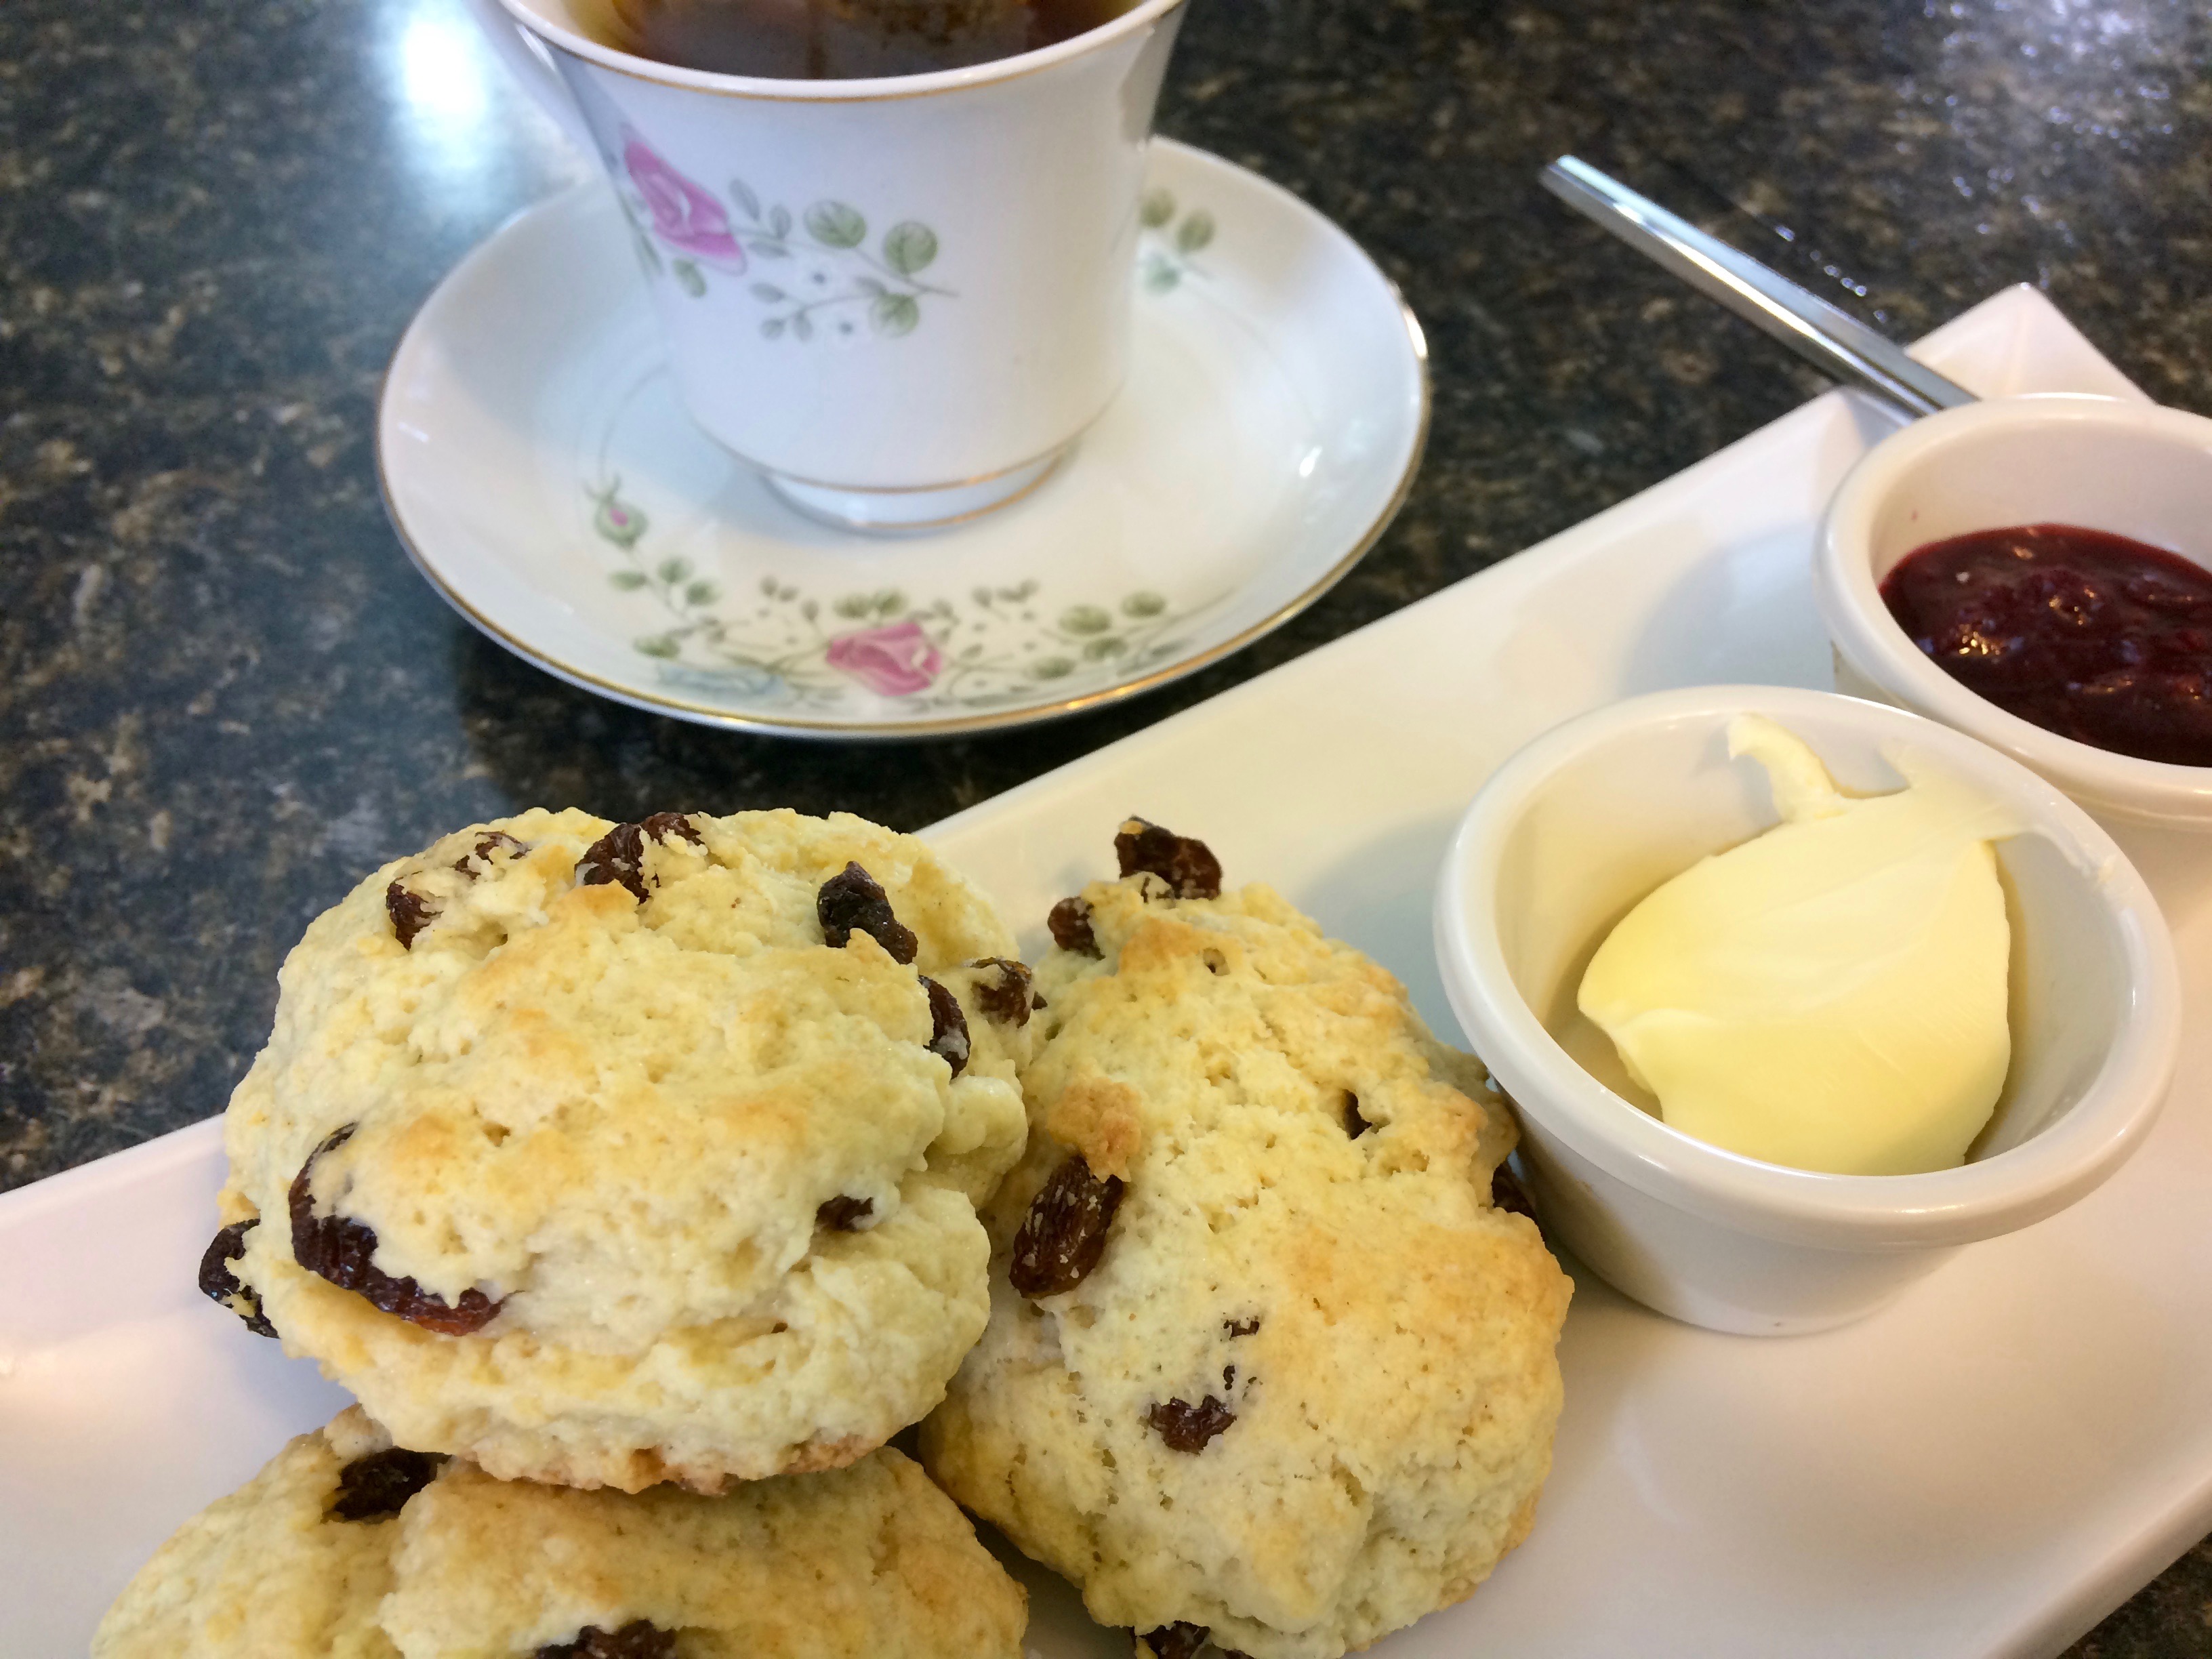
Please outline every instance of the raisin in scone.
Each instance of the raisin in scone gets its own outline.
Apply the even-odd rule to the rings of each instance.
[[[495,1475],[635,1490],[668,1479],[710,1492],[726,1481],[848,1464],[928,1411],[986,1322],[988,1244],[975,1210],[1018,1156],[1027,1130],[1013,1065],[1027,1040],[1028,976],[987,899],[918,842],[850,817],[658,815],[635,825],[543,811],[462,831],[379,872],[313,924],[283,966],[273,1036],[232,1097],[225,1132],[231,1172],[201,1284],[350,1389],[406,1446],[471,1457]]]
[[[495,1480],[469,1465],[398,1450],[355,1407],[320,1431],[296,1438],[251,1483],[185,1524],[131,1582],[94,1638],[93,1659],[1016,1659],[1025,1620],[1025,1595],[979,1544],[968,1521],[908,1458],[884,1448],[839,1471],[751,1482],[716,1498],[665,1486],[635,1495]]]
[[[1257,1659],[1329,1659],[1467,1596],[1528,1530],[1548,1465],[1562,1389],[1554,1352],[1571,1289],[1529,1219],[1494,1205],[1492,1182],[1516,1132],[1479,1063],[1433,1041],[1394,978],[1259,884],[1222,896],[1219,867],[1202,845],[1133,820],[1118,839],[1124,878],[1095,884],[1052,913],[1057,949],[1037,969],[1039,1047],[1022,1073],[1033,1127],[1028,1152],[987,1212],[995,1244],[991,1325],[921,1433],[925,1464],[954,1497],[1080,1587],[1094,1619],[1138,1632],[1139,1654],[1187,1659],[1208,1644]]]

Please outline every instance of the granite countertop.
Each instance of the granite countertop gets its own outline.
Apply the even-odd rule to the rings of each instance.
[[[1571,149],[1671,202],[1901,336],[1917,334],[2008,283],[2035,283],[2154,398],[2212,413],[2212,14],[2179,0],[1640,3],[1482,4],[1477,0],[1196,0],[1161,107],[1162,129],[1258,169],[1347,227],[1402,286],[1431,338],[1437,399],[1425,469],[1395,527],[1341,586],[1281,632],[1183,684],[1119,708],[1024,732],[901,746],[823,746],[709,732],[614,706],[556,683],[471,632],[412,573],[379,506],[371,434],[380,372],[408,317],[446,269],[506,216],[583,171],[483,52],[458,0],[12,0],[0,13],[0,1188],[29,1182],[216,1111],[268,1030],[277,961],[309,918],[381,861],[465,822],[541,801],[631,819],[663,806],[850,808],[902,828],[926,823],[1206,697],[1573,524],[1784,413],[1820,384],[1779,350],[1549,202],[1534,182],[1543,161]],[[2212,1655],[2212,1549],[2202,1546],[2074,1650],[2085,1656]]]

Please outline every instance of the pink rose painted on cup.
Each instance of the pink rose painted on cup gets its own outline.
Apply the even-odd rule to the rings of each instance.
[[[671,246],[743,273],[746,259],[732,231],[726,213],[713,196],[675,169],[634,131],[624,131],[623,164],[652,216],[652,232]]]
[[[895,624],[852,632],[835,637],[827,647],[826,663],[880,695],[895,696],[913,695],[929,689],[943,665],[943,655],[918,623],[911,619]]]

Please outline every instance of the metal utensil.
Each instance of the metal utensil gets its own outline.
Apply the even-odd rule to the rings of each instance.
[[[1567,155],[1545,168],[1540,181],[1551,192],[1687,283],[1776,337],[1819,369],[1837,379],[1857,384],[1918,416],[1976,401],[1973,394],[1908,356],[1902,347],[1784,276],[1705,233],[1576,157]]]

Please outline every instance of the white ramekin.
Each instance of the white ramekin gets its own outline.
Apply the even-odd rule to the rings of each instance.
[[[2147,404],[2071,394],[1993,400],[1945,411],[1907,426],[1874,447],[1849,473],[1831,502],[1814,552],[1814,580],[1820,611],[1834,648],[1838,689],[1915,709],[2007,752],[2106,820],[2212,832],[2212,769],[2148,761],[2095,748],[2041,729],[1972,693],[1921,653],[1881,601],[1877,585],[1902,556],[1924,544],[1972,532],[2044,522],[2073,525],[2127,536],[2212,566],[2212,419]]]
[[[1805,1333],[1869,1314],[1962,1244],[2024,1227],[2066,1206],[2105,1181],[2142,1141],[2165,1097],[2174,1067],[2181,1016],[2177,971],[2166,924],[2142,878],[2104,830],[2054,787],[1998,752],[1909,712],[1830,694],[1771,687],[1715,687],[1643,696],[1579,717],[1535,739],[1495,772],[1470,805],[1442,868],[1435,915],[1436,948],[1448,996],[1474,1047],[1519,1108],[1523,1163],[1548,1234],[1614,1285],[1657,1310],[1711,1328],[1746,1334]],[[1996,847],[2014,925],[2010,1004],[2014,1058],[1996,1115],[1962,1168],[1910,1176],[1857,1176],[1799,1171],[1737,1155],[1685,1135],[1608,1090],[1567,1054],[1539,1015],[1570,1009],[1583,966],[1604,933],[1644,895],[1699,858],[1760,832],[1776,821],[1762,769],[1727,755],[1727,725],[1742,712],[1766,714],[1812,745],[1844,789],[1871,793],[1903,787],[1888,756],[1911,751],[2014,806],[2027,830]]]

